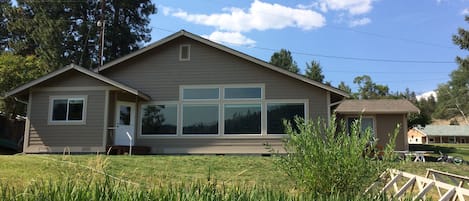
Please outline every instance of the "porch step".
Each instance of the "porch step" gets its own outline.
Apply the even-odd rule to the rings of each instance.
[[[117,145],[111,146],[112,145],[108,145],[106,150],[107,150],[109,155],[124,155],[129,153],[130,146]],[[142,146],[132,146],[132,154],[135,155],[142,155],[149,154],[151,150],[151,148],[150,147]]]

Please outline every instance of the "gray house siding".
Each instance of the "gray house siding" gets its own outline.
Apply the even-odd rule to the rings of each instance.
[[[71,72],[69,76],[61,77],[61,79],[52,79],[31,90],[31,101],[29,121],[30,122],[29,131],[29,137],[24,138],[28,140],[25,144],[24,150],[26,153],[47,152],[60,152],[64,151],[89,152],[104,151],[104,147],[103,143],[104,133],[105,101],[106,91],[95,87],[100,86],[105,86],[106,84],[83,75],[75,74],[77,72]],[[65,96],[78,96],[86,96],[86,122],[82,125],[51,125],[49,122],[50,102],[50,97]],[[93,85],[94,90],[87,89],[80,91],[79,87],[87,87]]]
[[[101,72],[105,76],[117,81],[134,87],[151,96],[153,101],[179,101],[179,90],[181,85],[213,85],[236,84],[265,84],[265,100],[297,99],[308,100],[308,116],[314,119],[318,117],[326,118],[328,114],[328,106],[327,91],[258,65],[188,38],[183,37],[174,40],[160,47],[137,56],[115,66],[110,70],[105,70]],[[269,153],[264,145],[269,144],[280,151],[282,138],[278,136],[274,137],[267,136],[257,137],[252,136],[232,138],[218,136],[198,137],[153,138],[149,137],[142,138],[137,135],[136,145],[151,146],[154,153]],[[179,47],[183,44],[190,44],[190,61],[179,61]],[[140,123],[137,119],[137,134]]]
[[[265,84],[265,99],[309,99],[309,112],[313,118],[320,116],[327,117],[327,94],[326,90],[314,87],[303,82],[263,67],[192,40],[186,39],[180,40],[175,40],[159,48],[138,56],[120,64],[112,68],[112,71],[104,71],[102,74],[112,79],[129,85],[139,89],[150,96],[151,96],[153,101],[174,101],[179,99],[179,86],[184,85],[205,85],[228,84]],[[180,44],[191,44],[191,61],[179,61],[178,54]]]

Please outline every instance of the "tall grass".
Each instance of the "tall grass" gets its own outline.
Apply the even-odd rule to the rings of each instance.
[[[149,189],[141,188],[136,186],[115,181],[109,178],[102,180],[94,180],[89,183],[82,181],[77,181],[72,178],[68,178],[60,181],[38,181],[23,189],[18,189],[6,184],[0,184],[0,199],[6,201],[29,201],[46,200],[87,201],[115,200],[119,201],[142,200],[167,200],[171,201],[214,200],[261,201],[283,200],[287,201],[312,200],[345,200],[344,198],[337,195],[323,197],[308,193],[290,193],[271,189],[267,187],[259,186],[226,186],[221,184],[206,182],[195,182],[187,185],[179,184],[171,186],[159,187],[154,187]],[[387,200],[385,197],[374,197],[368,196],[360,197],[346,198],[346,200]]]
[[[345,198],[337,194],[323,196],[304,191],[293,192],[286,189],[273,188],[267,185],[237,184],[231,184],[219,183],[209,172],[206,181],[200,180],[189,183],[163,184],[156,184],[153,186],[148,186],[119,178],[108,173],[109,157],[98,155],[96,158],[89,160],[86,166],[76,164],[70,161],[70,157],[65,156],[60,160],[54,159],[54,162],[63,170],[61,179],[55,179],[31,181],[28,185],[22,186],[17,186],[11,185],[4,181],[0,181],[0,200],[7,201],[35,201],[39,200],[88,201],[115,200],[119,201],[142,200],[196,201],[207,200],[265,201],[278,200],[294,201],[307,200],[376,200],[371,195],[350,197]],[[385,200],[385,197],[379,197],[380,200]]]

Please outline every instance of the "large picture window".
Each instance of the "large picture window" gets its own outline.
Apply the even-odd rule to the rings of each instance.
[[[285,120],[289,121],[294,129],[298,128],[297,127],[293,119],[297,116],[305,119],[305,107],[304,103],[267,103],[267,134],[285,134],[285,127],[283,123],[284,119]]]
[[[142,107],[142,113],[141,135],[173,135],[177,134],[177,104],[167,104],[165,105],[161,104],[159,105],[146,105]]]
[[[261,134],[261,104],[226,104],[224,107],[224,134]]]
[[[182,114],[183,118],[183,134],[187,135],[196,134],[218,134],[219,116],[219,108],[218,104],[183,104],[183,110]]]
[[[84,123],[85,121],[86,97],[50,97],[50,108],[49,122],[53,124],[56,123]]]

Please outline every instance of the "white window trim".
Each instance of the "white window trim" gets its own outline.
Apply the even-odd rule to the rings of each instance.
[[[307,99],[274,99],[272,100],[268,100],[264,101],[263,107],[265,107],[263,109],[265,117],[263,117],[263,125],[264,125],[262,134],[265,136],[270,136],[283,137],[287,135],[288,134],[268,134],[267,131],[267,121],[268,123],[267,114],[267,105],[270,104],[304,104],[304,112],[305,118],[304,116],[305,121],[309,120],[309,103],[308,105],[309,100]]]
[[[234,101],[230,99],[229,101],[224,101],[222,105],[222,111],[221,113],[223,116],[221,124],[222,124],[221,129],[222,127],[221,134],[223,136],[246,136],[253,137],[258,136],[263,136],[263,127],[264,125],[262,117],[264,112],[264,109],[262,101]],[[224,113],[225,105],[234,105],[232,104],[243,105],[260,105],[261,115],[261,128],[260,133],[252,133],[234,134],[225,134],[225,117],[224,119],[225,114]]]
[[[48,120],[48,125],[86,125],[87,107],[87,95],[63,95],[59,96],[49,96],[49,101]],[[82,120],[52,120],[53,112],[53,101],[59,99],[65,99],[69,100],[73,99],[78,100],[78,99],[83,100],[82,116]],[[68,108],[68,102],[67,103],[67,110]],[[68,113],[67,116],[68,118]]]
[[[180,86],[179,89],[179,100],[182,101],[186,102],[193,101],[195,102],[216,101],[220,100],[222,96],[222,91],[219,86],[213,85],[192,85],[188,86]],[[218,89],[218,98],[214,99],[184,99],[184,89]]]
[[[191,54],[191,45],[189,44],[182,44],[181,46],[180,44],[179,53],[179,61],[190,61],[191,56],[190,52]],[[182,55],[184,47],[187,47],[187,58],[183,58]]]
[[[169,139],[193,139],[212,138],[235,139],[243,139],[247,137],[253,139],[260,138],[258,139],[282,138],[286,136],[286,134],[267,134],[267,104],[274,103],[291,103],[295,104],[297,103],[305,105],[304,106],[305,121],[309,119],[309,99],[275,99],[265,100],[265,84],[255,83],[257,84],[238,84],[196,85],[179,85],[179,97],[178,101],[157,101],[144,103],[139,105],[139,110],[140,112],[145,105],[160,105],[177,104],[177,135],[172,134],[166,135],[161,134],[149,135],[142,135],[141,130],[142,118],[142,114],[139,115],[139,120],[140,126],[137,127],[139,137],[143,138],[162,139],[160,138]],[[224,124],[225,120],[224,115],[224,108],[226,104],[261,104],[261,133],[248,134],[224,134]],[[183,134],[183,108],[185,104],[194,105],[200,104],[201,105],[218,105],[219,112],[218,113],[218,134]],[[241,99],[224,99],[224,88],[261,88],[261,98],[251,99],[253,98]],[[183,99],[183,93],[184,89],[198,89],[198,88],[202,89],[207,88],[219,88],[219,99]]]
[[[138,134],[139,138],[145,138],[164,137],[174,137],[179,136],[180,132],[179,130],[181,121],[180,116],[180,108],[181,106],[178,101],[161,101],[163,102],[157,101],[153,101],[155,102],[149,102],[141,104],[139,107],[140,112],[138,120],[139,125],[138,128]],[[177,108],[176,113],[177,123],[176,134],[144,134],[142,133],[143,119],[143,108],[149,105],[176,105]]]
[[[372,115],[368,115],[358,116],[354,115],[356,116],[348,116],[346,117],[347,121],[347,125],[349,121],[350,118],[355,118],[359,119],[361,117],[362,119],[367,118],[371,118],[373,122],[373,136],[377,141],[378,139],[377,129],[376,125],[377,121],[376,120],[376,116]],[[347,132],[350,133],[350,131],[348,129],[350,127],[348,124],[347,126]]]
[[[208,101],[201,101],[199,102],[187,102],[181,103],[181,118],[179,127],[180,131],[178,136],[185,136],[183,137],[190,136],[199,136],[204,137],[202,136],[208,137],[219,136],[222,134],[221,131],[221,124],[220,120],[221,118],[220,105],[218,102]],[[214,105],[218,106],[218,123],[217,134],[184,134],[183,132],[184,122],[183,118],[184,110],[184,105]]]

